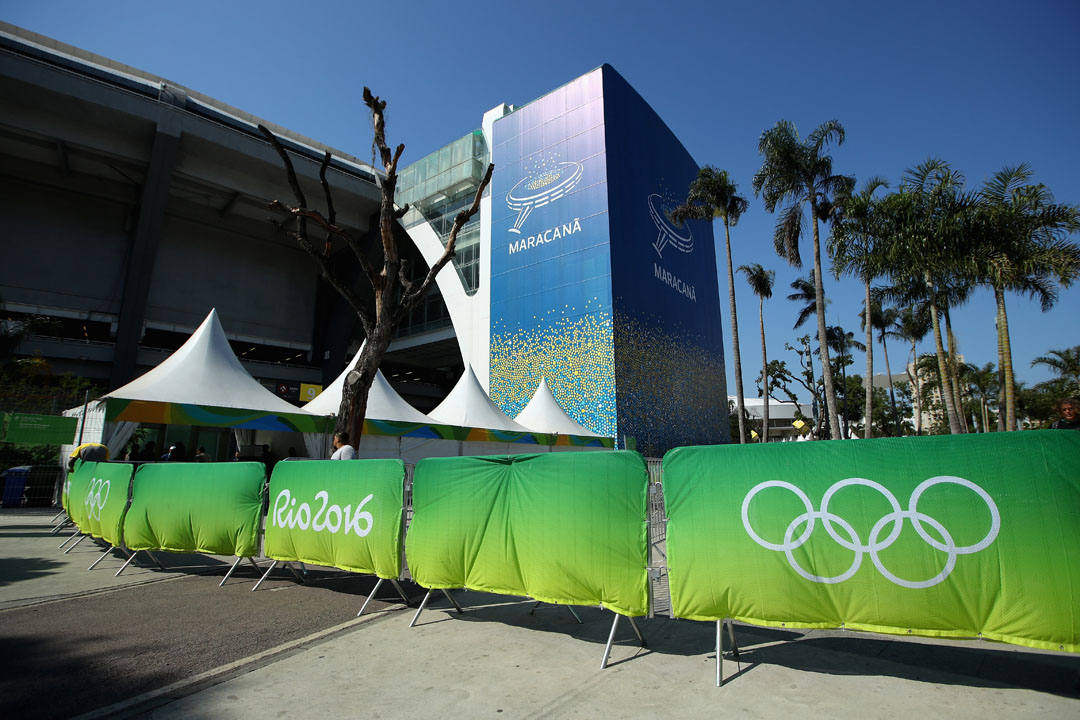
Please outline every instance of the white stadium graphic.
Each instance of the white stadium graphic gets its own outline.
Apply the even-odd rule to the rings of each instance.
[[[684,253],[690,253],[694,246],[694,238],[687,224],[684,235],[671,223],[665,212],[666,203],[661,195],[655,193],[648,196],[648,206],[650,214],[659,232],[656,241],[652,244],[658,255],[662,257],[663,250],[669,245]]]
[[[509,231],[520,234],[522,225],[533,210],[546,205],[564,196],[580,183],[582,177],[583,169],[582,163],[572,161],[568,162],[547,162],[540,166],[536,171],[525,176],[508,192],[506,201],[509,208],[518,212],[515,224]]]

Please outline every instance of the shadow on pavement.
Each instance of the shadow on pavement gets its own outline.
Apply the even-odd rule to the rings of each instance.
[[[755,665],[776,665],[806,672],[867,676],[884,675],[908,680],[975,687],[1000,687],[1024,689],[1067,697],[1080,697],[1080,658],[1071,654],[1036,651],[972,640],[968,646],[955,641],[873,635],[853,632],[782,629],[736,624],[735,633],[740,650],[738,675],[753,671]],[[574,606],[584,624],[578,624],[568,610],[560,606],[543,604],[530,614],[536,601],[484,593],[457,591],[453,595],[466,612],[458,615],[444,598],[434,595],[417,626],[447,621],[496,623],[543,632],[557,633],[598,645],[598,655],[609,637],[614,613],[594,607]],[[654,653],[715,658],[715,623],[654,617],[635,619],[648,645],[641,649],[627,620],[620,619],[614,645],[623,649],[608,664],[614,666]],[[725,663],[737,661],[731,655],[726,629],[724,635]]]

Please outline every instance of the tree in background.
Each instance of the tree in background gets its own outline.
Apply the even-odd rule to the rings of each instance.
[[[818,221],[831,219],[835,199],[849,194],[854,185],[853,178],[833,173],[831,156],[825,154],[826,147],[835,142],[838,146],[844,142],[844,130],[838,121],[828,121],[818,126],[802,141],[794,124],[783,119],[760,136],[758,147],[764,161],[751,182],[755,192],[763,197],[766,210],[774,213],[779,205],[784,205],[774,232],[774,244],[777,254],[796,267],[801,267],[802,263],[799,247],[802,230],[804,207],[809,209],[813,236],[813,263],[819,340],[826,407],[833,439],[839,439],[838,414],[826,334],[824,293]]]
[[[1015,381],[1005,299],[1006,290],[1039,298],[1043,311],[1049,310],[1057,300],[1057,285],[1068,287],[1080,274],[1080,246],[1068,239],[1068,235],[1080,229],[1080,207],[1055,203],[1049,190],[1043,185],[1029,183],[1034,173],[1026,163],[1013,167],[1005,167],[988,180],[980,192],[975,228],[978,239],[973,252],[966,260],[967,272],[972,281],[990,287],[993,291],[996,303],[996,322],[1006,430],[1016,430]]]
[[[867,351],[866,346],[854,338],[854,333],[845,331],[841,326],[828,326],[827,331],[827,341],[834,354],[835,372],[841,375],[844,389],[842,410],[843,422],[843,434],[845,438],[850,437],[848,419],[851,415],[848,400],[851,394],[848,390],[846,367],[854,362],[851,356],[851,350]],[[859,417],[863,416],[863,412],[859,411]]]
[[[897,409],[894,386],[887,349],[887,337],[900,337],[897,331],[900,314],[895,308],[882,306],[880,300],[874,299],[870,306],[870,318],[869,327],[878,332],[877,339],[882,344],[889,389],[889,397],[896,434],[900,436],[900,416]],[[865,311],[859,314],[864,328],[867,324]]]
[[[672,219],[678,226],[688,219],[694,219],[710,221],[715,218],[721,219],[724,225],[732,341],[738,420],[738,435],[740,444],[748,441],[745,424],[745,407],[741,365],[741,360],[731,248],[730,228],[736,225],[749,206],[747,200],[737,194],[737,186],[726,171],[710,166],[701,168],[697,177],[689,187],[687,201],[672,212]]]
[[[883,199],[880,208],[882,222],[890,239],[882,257],[883,269],[892,284],[888,292],[891,299],[903,305],[926,304],[929,310],[939,368],[938,375],[943,381],[941,394],[950,433],[961,434],[963,429],[951,384],[943,338],[941,309],[949,304],[946,290],[956,284],[958,263],[969,251],[970,240],[968,223],[975,200],[974,195],[964,190],[964,177],[942,160],[931,159],[906,171],[899,190]]]
[[[900,312],[897,323],[896,336],[911,343],[911,351],[910,360],[905,363],[905,371],[908,376],[915,404],[915,411],[914,415],[916,435],[922,435],[922,406],[920,380],[916,365],[918,358],[917,344],[922,341],[930,331],[929,309],[925,306],[919,307],[913,304]]]
[[[258,127],[281,158],[296,204],[291,206],[276,200],[269,206],[290,216],[295,224],[291,231],[283,222],[271,221],[281,230],[291,236],[316,263],[322,276],[346,301],[359,319],[365,335],[356,369],[347,376],[337,417],[337,432],[348,432],[354,440],[360,437],[366,412],[369,390],[397,326],[420,303],[439,273],[454,256],[457,236],[460,230],[479,209],[481,197],[491,178],[493,166],[489,165],[471,205],[456,216],[443,254],[430,268],[421,282],[409,281],[407,264],[400,257],[398,221],[408,210],[408,204],[399,208],[394,202],[398,164],[405,147],[402,143],[392,152],[385,139],[385,102],[365,87],[362,98],[371,112],[374,133],[373,146],[381,160],[383,174],[376,176],[381,192],[378,233],[372,235],[377,241],[356,237],[336,224],[336,213],[326,173],[332,158],[327,151],[318,172],[326,206],[326,215],[309,206],[288,153],[274,134],[263,125]],[[335,243],[342,243],[352,251],[374,293],[374,304],[369,306],[352,287],[330,256]],[[309,222],[316,224],[324,236],[321,247],[309,236]]]
[[[768,442],[769,416],[769,399],[767,390],[769,386],[768,377],[768,365],[765,330],[763,318],[763,304],[764,300],[771,297],[773,284],[775,277],[775,271],[765,269],[759,264],[755,263],[750,265],[742,265],[737,269],[745,274],[749,285],[754,293],[759,299],[759,321],[761,334],[763,387],[765,391],[762,398],[763,402],[762,438],[761,442]]]
[[[1050,350],[1047,355],[1037,357],[1031,361],[1032,367],[1042,365],[1047,367],[1057,374],[1063,382],[1063,391],[1060,395],[1076,396],[1080,394],[1080,344],[1071,348]]]
[[[871,303],[871,283],[881,272],[881,247],[886,241],[882,224],[879,219],[878,202],[875,193],[888,185],[883,178],[873,177],[865,183],[862,191],[845,199],[838,217],[833,223],[827,247],[829,254],[833,261],[833,271],[838,280],[843,274],[857,277],[864,285],[863,327],[866,333],[865,349],[866,353],[865,396],[864,417],[872,417],[873,389],[873,326],[864,320],[870,311]],[[868,440],[871,436],[871,422],[866,422],[863,436]]]

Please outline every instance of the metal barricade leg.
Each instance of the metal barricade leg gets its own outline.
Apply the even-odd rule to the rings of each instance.
[[[246,558],[249,562],[254,568],[257,574],[262,574],[262,570],[254,560],[251,556]]]
[[[459,614],[463,614],[463,610],[461,607],[452,596],[447,589],[442,589],[443,593],[450,602],[452,604]]]
[[[94,569],[110,552],[110,551],[114,549],[114,546],[108,546],[101,554],[92,564],[88,569],[88,571]]]
[[[604,652],[601,665],[601,669],[605,668],[610,655],[611,648],[613,643],[615,634],[620,617],[619,613],[614,613],[614,620]]]
[[[641,647],[645,648],[647,647],[647,643],[639,629],[636,622],[632,616],[627,616],[631,626],[640,643]]]
[[[576,620],[578,624],[584,624],[574,609],[573,606],[568,605],[565,606]]]
[[[375,586],[366,599],[356,617],[360,617],[363,613],[372,599],[374,598],[378,591],[384,581],[384,578],[379,578]]]
[[[89,536],[83,535],[74,543],[65,550],[64,554],[68,554],[72,550],[79,544]]]
[[[740,653],[735,637],[733,626],[733,619],[727,619],[727,624],[731,646],[732,657],[738,658]]]
[[[424,609],[434,590],[428,590],[423,599],[415,615],[410,623],[409,628],[414,627],[420,615]]]
[[[76,537],[81,534],[81,531],[77,529],[75,533],[74,533],[61,544],[57,549],[61,549],[70,542]]]
[[[134,560],[136,556],[136,552],[131,552],[129,557],[127,561],[123,565],[116,573],[113,577],[118,577]]]
[[[237,556],[236,560],[230,568],[227,573],[223,580],[219,583],[219,587],[223,586],[232,574],[243,558]]]
[[[404,592],[400,584],[397,579],[392,579],[391,582],[399,594],[403,601],[407,607],[409,604],[409,600],[407,596]]]
[[[305,581],[304,577],[300,574],[290,562],[286,562],[285,565],[300,583],[304,583]]]
[[[716,627],[716,686],[720,687],[722,683],[722,620],[716,620]]]
[[[278,561],[274,560],[256,584],[252,589],[252,593],[256,590],[269,575],[277,565]]]

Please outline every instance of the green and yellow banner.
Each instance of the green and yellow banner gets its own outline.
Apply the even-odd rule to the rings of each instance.
[[[132,550],[156,550],[250,557],[258,552],[257,540],[261,516],[261,494],[265,476],[264,464],[253,462],[227,462],[223,463],[154,463],[139,467],[133,479],[131,505],[124,522],[125,545]],[[76,497],[73,487],[72,498]]]
[[[270,482],[270,502],[264,537],[264,554],[274,560],[295,561],[335,567],[345,570],[376,575],[386,579],[397,579],[401,574],[403,488],[405,472],[404,463],[398,459],[349,461],[301,461],[281,462],[276,465]]]
[[[667,549],[673,615],[700,620],[731,618],[759,625],[849,629],[940,637],[975,637],[1046,649],[1080,652],[1080,560],[1080,432],[1043,431],[938,437],[677,448],[664,457],[664,494],[668,520]]]
[[[69,478],[67,509],[70,517],[83,533],[102,539],[114,546],[121,546],[124,516],[127,509],[130,485],[134,467],[128,463],[80,462],[78,467]]]
[[[639,616],[648,613],[646,489],[648,476],[643,458],[638,453],[619,451],[598,453],[551,453],[511,456],[427,458],[416,464],[413,485],[414,514],[406,543],[406,556],[412,577],[425,588],[467,588],[496,593],[528,596],[548,603],[603,606],[623,615]]]

